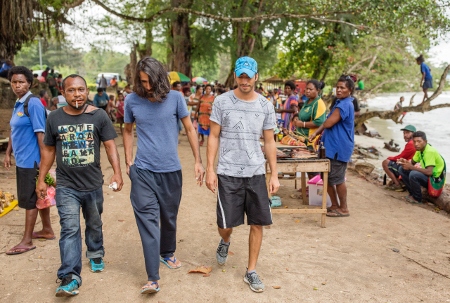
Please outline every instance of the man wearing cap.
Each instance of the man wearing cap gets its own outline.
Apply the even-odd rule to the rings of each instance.
[[[400,177],[398,170],[402,166],[396,162],[402,158],[408,160],[408,161],[412,159],[416,151],[412,138],[412,136],[416,129],[413,125],[408,125],[400,130],[403,131],[403,136],[406,143],[405,147],[399,155],[395,156],[389,157],[382,162],[382,166],[386,174],[390,177],[393,182],[391,186],[386,187],[387,189],[402,192],[405,190],[401,185],[398,178]]]
[[[434,147],[427,143],[427,138],[425,133],[421,131],[413,132],[413,141],[416,151],[411,161],[402,158],[397,161],[401,166],[399,173],[410,195],[405,197],[406,201],[415,204],[422,203],[422,192],[421,187],[428,188],[428,194],[438,198],[445,184],[446,172],[446,165],[444,159]],[[416,166],[415,163],[420,163],[420,167]],[[431,190],[434,192],[430,192],[430,188],[429,183],[431,183]]]
[[[263,226],[272,224],[272,219],[268,194],[265,178],[265,159],[260,146],[260,136],[263,132],[265,153],[272,172],[276,172],[276,149],[272,130],[276,127],[276,119],[273,105],[265,98],[254,91],[255,83],[258,78],[256,61],[249,57],[241,57],[236,62],[234,77],[238,88],[217,97],[214,102],[211,117],[210,135],[207,147],[207,158],[206,185],[213,193],[217,192],[217,219],[218,229],[221,239],[215,256],[220,266],[226,263],[233,228],[244,223],[244,212],[247,217],[247,223],[250,227],[248,267],[244,279],[252,291],[259,292],[264,291],[264,285],[256,272],[256,265],[262,241],[263,231]],[[277,173],[273,173],[269,181],[269,191],[274,194],[279,188]],[[220,146],[220,150],[216,174],[214,170],[214,161]]]

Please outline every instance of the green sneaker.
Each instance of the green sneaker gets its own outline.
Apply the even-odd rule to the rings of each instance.
[[[102,272],[104,269],[104,263],[102,259],[103,258],[92,258],[94,259],[90,259],[90,270],[95,273],[96,272]]]
[[[55,296],[58,297],[69,297],[77,295],[80,292],[78,291],[79,285],[77,281],[68,276],[66,276],[62,278],[62,279],[59,287],[57,287]]]

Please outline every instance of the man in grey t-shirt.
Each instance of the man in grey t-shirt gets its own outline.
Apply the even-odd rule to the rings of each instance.
[[[250,250],[247,270],[244,277],[244,281],[249,284],[250,289],[256,292],[262,292],[265,288],[255,270],[263,236],[263,226],[272,224],[270,205],[265,178],[265,160],[260,145],[260,137],[263,132],[266,157],[269,162],[271,171],[276,172],[276,149],[272,130],[276,127],[276,119],[273,105],[266,99],[254,91],[255,83],[258,78],[256,61],[249,57],[241,57],[236,61],[235,72],[235,79],[239,87],[216,98],[212,108],[210,135],[207,148],[207,162],[206,185],[213,193],[218,192],[217,209],[217,223],[221,240],[217,249],[216,258],[220,265],[224,265],[227,258],[232,228],[244,224],[244,212],[247,216],[247,222],[250,226]],[[274,172],[269,182],[269,189],[271,193],[275,193],[279,187],[278,175]],[[217,175],[214,171],[214,160],[220,147]]]

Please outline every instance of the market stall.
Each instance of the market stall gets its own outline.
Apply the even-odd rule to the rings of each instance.
[[[328,183],[328,173],[330,170],[330,163],[328,159],[320,159],[313,153],[308,152],[305,146],[291,146],[276,142],[277,152],[277,175],[280,171],[283,174],[290,173],[296,176],[297,172],[301,174],[301,179],[302,195],[303,201],[307,201],[306,192],[306,172],[320,172],[323,176],[323,186],[322,203],[320,207],[314,206],[309,206],[302,208],[273,208],[271,213],[292,213],[315,214],[321,214],[321,227],[325,227],[325,221],[327,210],[327,197],[326,190]],[[269,164],[266,162],[266,182],[268,182],[272,174]],[[270,192],[268,197],[271,197]]]

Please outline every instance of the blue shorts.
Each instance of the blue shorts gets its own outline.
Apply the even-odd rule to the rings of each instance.
[[[422,88],[423,86],[423,89],[433,88],[432,81],[433,80],[427,80],[425,81],[424,82]]]
[[[198,131],[199,135],[200,134],[209,136],[210,134],[210,128],[206,129],[208,130],[203,129],[199,124]]]

